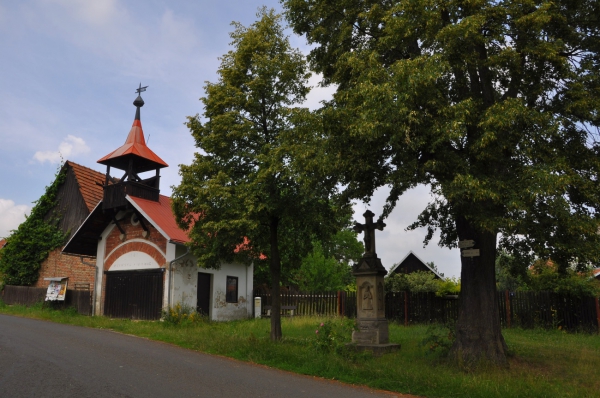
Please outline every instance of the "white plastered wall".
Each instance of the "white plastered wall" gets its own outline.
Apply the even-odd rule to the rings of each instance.
[[[209,316],[211,320],[223,321],[248,318],[252,316],[253,265],[248,266],[241,264],[223,264],[219,270],[207,269],[197,267],[196,259],[190,254],[172,265],[171,305],[172,307],[179,303],[196,309],[197,299],[198,273],[201,272],[211,274],[211,298]],[[226,276],[233,276],[238,278],[238,294],[237,303],[226,303]]]
[[[104,261],[106,245],[106,239],[107,237],[115,227],[115,225],[111,223],[110,225],[105,228],[101,235],[101,238],[98,243],[96,258],[96,277],[94,293],[94,315],[102,315],[103,313],[102,287],[104,272]]]

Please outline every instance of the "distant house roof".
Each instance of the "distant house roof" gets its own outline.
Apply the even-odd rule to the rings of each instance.
[[[162,195],[159,196],[159,202],[134,197],[127,195],[126,198],[142,215],[154,225],[165,238],[176,243],[186,243],[190,241],[189,236],[177,224],[171,206],[171,200],[169,197]]]
[[[70,161],[66,161],[65,167],[70,167],[74,173],[82,196],[89,212],[92,212],[96,206],[103,198],[103,186],[105,179],[105,175],[102,173]]]
[[[402,269],[411,259],[411,257],[418,261],[423,269],[424,270],[428,270],[432,272],[439,278],[442,280],[445,280],[445,278],[423,261],[411,251],[399,262],[395,264],[390,270],[388,275],[392,275],[394,273],[398,273],[400,269]]]
[[[7,241],[4,239],[0,239],[0,249],[1,249],[6,245]]]
[[[600,268],[597,268],[592,271],[593,272],[593,276],[596,278],[600,279]]]

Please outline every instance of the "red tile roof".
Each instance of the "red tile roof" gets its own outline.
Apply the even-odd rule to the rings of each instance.
[[[105,174],[77,164],[71,161],[67,161],[65,164],[66,167],[70,167],[74,173],[82,196],[90,213],[103,198],[103,188],[100,184],[104,184],[105,180]]]
[[[97,161],[99,162],[97,163],[108,164],[110,159],[114,159],[128,155],[135,155],[158,164],[158,167],[168,167],[168,165],[146,145],[143,131],[141,121],[136,119],[133,124],[128,136],[124,145]]]
[[[592,271],[593,272],[593,276],[596,278],[600,278],[600,268],[597,268]]]
[[[160,231],[163,236],[172,241],[179,243],[186,243],[190,241],[189,237],[177,224],[172,210],[170,198],[161,194],[159,197],[159,202],[128,196],[126,197],[134,207]]]
[[[0,239],[0,249],[2,249],[6,244],[6,240],[4,239]]]

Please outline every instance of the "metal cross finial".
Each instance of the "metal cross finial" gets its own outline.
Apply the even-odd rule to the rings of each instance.
[[[140,88],[136,89],[136,93],[141,94],[141,92],[147,91],[146,90],[148,86],[143,87],[142,88],[141,83],[140,81],[139,87]]]
[[[376,222],[373,222],[374,213],[368,210],[362,215],[365,217],[365,224],[361,224],[356,222],[352,229],[358,233],[365,233],[364,239],[365,245],[365,256],[376,256],[375,245],[375,229],[382,231],[386,225],[381,218]]]

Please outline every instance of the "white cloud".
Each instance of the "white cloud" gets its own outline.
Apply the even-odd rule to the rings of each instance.
[[[89,153],[90,149],[82,138],[76,137],[72,135],[68,135],[64,141],[59,146],[58,151],[37,151],[33,157],[40,162],[43,163],[47,161],[51,163],[59,163],[64,160],[83,154]]]
[[[112,19],[118,14],[117,1],[115,0],[96,0],[92,1],[86,0],[42,0],[42,3],[53,5],[60,5],[83,21],[98,26],[102,26]]]
[[[5,237],[9,235],[11,230],[13,230],[17,228],[21,222],[25,221],[25,215],[32,209],[26,205],[16,205],[14,201],[0,198],[0,237]]]

